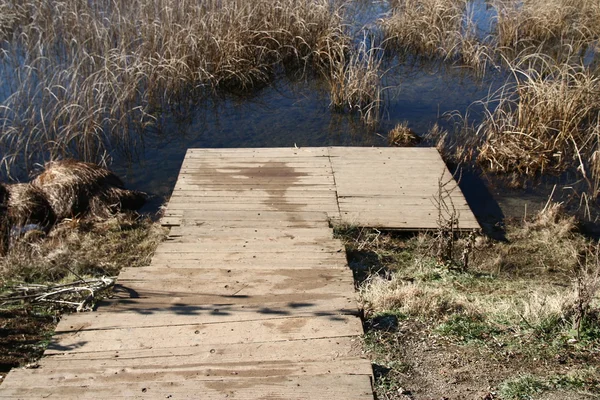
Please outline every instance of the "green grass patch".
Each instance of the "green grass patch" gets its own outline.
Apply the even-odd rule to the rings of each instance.
[[[478,316],[457,315],[453,315],[445,322],[437,327],[436,332],[440,333],[440,334],[457,338],[464,341],[481,340],[488,340],[492,335],[496,335],[503,332],[499,329],[494,327],[482,318]]]
[[[544,381],[532,375],[527,374],[514,378],[510,379],[502,383],[499,388],[499,395],[502,400],[529,400],[534,398],[532,397],[548,389],[548,387]]]

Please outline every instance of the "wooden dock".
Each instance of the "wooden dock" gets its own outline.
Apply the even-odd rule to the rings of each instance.
[[[438,212],[432,199],[438,195],[441,180],[450,182],[445,190],[455,185],[435,149],[305,148],[301,149],[190,149],[186,157],[162,223],[172,228],[168,240],[160,244],[149,267],[122,270],[114,299],[101,303],[97,312],[68,315],[61,321],[38,369],[13,369],[0,388],[0,398],[106,399],[111,398],[203,399],[373,399],[371,363],[362,356],[360,336],[363,332],[355,297],[354,284],[342,243],[333,237],[331,221],[394,229],[429,229],[437,227]],[[461,229],[479,228],[459,189],[446,193],[460,219]]]

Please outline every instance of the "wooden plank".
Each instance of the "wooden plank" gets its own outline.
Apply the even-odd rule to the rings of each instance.
[[[333,238],[333,234],[329,226],[323,223],[320,227],[302,228],[277,228],[273,227],[251,228],[241,228],[223,227],[207,229],[203,227],[175,227],[170,230],[169,237],[173,238],[183,236],[191,238],[219,240],[278,240],[282,239],[291,240],[304,240],[311,239],[318,240],[322,238],[330,239]]]
[[[296,317],[250,321],[203,324],[199,323],[171,327],[167,326],[100,330],[82,330],[88,326],[68,325],[74,327],[55,335],[48,347],[47,354],[60,353],[67,350],[71,352],[81,352],[135,349],[153,349],[185,345],[245,343],[268,342],[305,339],[342,337],[362,334],[362,327],[360,319],[353,316],[340,315],[338,316],[326,316]]]
[[[15,388],[10,388],[0,391],[0,398],[19,399],[57,398],[64,399],[105,399],[120,398],[143,399],[153,398],[194,399],[212,400],[216,399],[231,398],[242,400],[254,400],[263,398],[307,400],[314,399],[373,400],[373,395],[370,375],[351,375],[330,373],[325,375],[276,377],[268,378],[249,378],[235,383],[231,381],[217,378],[213,381],[196,381],[196,380],[161,382],[144,381],[138,382],[129,382],[117,385],[97,386],[93,387],[83,386],[30,386]]]
[[[170,203],[167,207],[168,212],[176,211],[193,210],[198,212],[207,211],[275,211],[294,212],[298,211],[311,212],[327,212],[334,213],[338,211],[337,204],[333,203],[325,204],[312,204],[274,203],[265,201],[261,204],[243,203],[214,203],[210,204],[201,202],[195,203],[180,203],[176,202]]]
[[[287,156],[276,154],[258,154],[254,155],[250,154],[233,154],[229,155],[221,154],[209,156],[197,154],[184,158],[184,165],[191,160],[194,161],[222,165],[226,163],[252,163],[253,166],[271,164],[279,164],[302,163],[309,166],[314,162],[320,163],[329,158],[325,156],[295,155],[296,156]],[[228,159],[224,163],[223,159]]]
[[[176,191],[172,194],[171,199],[195,198],[199,201],[204,201],[205,198],[223,199],[224,201],[270,197],[279,194],[273,190],[267,191],[258,189],[256,190],[239,191],[222,189],[211,189],[204,188],[197,190],[182,190]],[[304,191],[292,188],[279,190],[285,198],[292,201],[296,201],[301,199],[307,201],[324,199],[336,199],[336,192],[334,186],[320,190],[311,190],[308,194]]]
[[[246,287],[269,285],[268,290],[272,293],[279,290],[300,290],[304,291],[321,290],[329,291],[334,290],[328,285],[332,283],[343,282],[353,283],[352,276],[338,271],[329,267],[306,269],[294,268],[255,268],[249,269],[237,268],[233,269],[224,262],[220,268],[218,263],[211,267],[201,267],[201,273],[190,268],[176,267],[169,268],[158,266],[151,266],[124,269],[118,277],[117,282],[127,282],[135,280],[140,284],[156,285],[163,281],[167,282],[180,280],[187,283],[180,286],[180,290],[184,290],[188,285],[192,288],[197,284],[202,284],[207,288],[214,288],[240,282]],[[351,271],[346,265],[342,270]],[[300,259],[297,264],[303,264]]]
[[[161,268],[166,271],[172,269],[192,269],[196,270],[210,268],[221,268],[225,270],[236,270],[241,269],[254,270],[277,269],[320,270],[325,268],[330,270],[345,271],[349,269],[346,260],[326,259],[328,260],[314,259],[304,260],[300,259],[262,260],[251,260],[247,259],[241,260],[215,261],[216,260],[193,259],[171,260],[167,258],[162,260],[152,260],[148,268]]]
[[[323,160],[307,162],[297,162],[293,161],[282,163],[257,163],[256,160],[248,161],[238,161],[229,159],[213,160],[215,161],[205,160],[187,160],[181,165],[180,174],[195,173],[212,175],[222,173],[243,172],[249,168],[258,169],[262,171],[279,170],[283,167],[293,169],[297,172],[309,172],[327,173],[331,174],[332,168],[328,158],[324,158]]]
[[[303,251],[287,252],[273,252],[251,253],[231,252],[209,253],[164,253],[159,248],[153,258],[151,265],[158,265],[156,264],[183,266],[182,261],[186,260],[192,264],[196,264],[198,268],[206,266],[227,265],[231,264],[236,266],[257,267],[268,265],[284,267],[285,266],[292,267],[296,266],[300,268],[304,265],[308,267],[327,265],[337,266],[344,265],[346,261],[344,252],[337,253],[311,254],[307,254]]]
[[[63,352],[50,355],[43,360],[43,365],[54,368],[88,366],[90,362],[98,362],[107,367],[134,366],[142,359],[145,365],[155,365],[174,366],[213,362],[217,364],[237,363],[241,360],[245,360],[249,363],[258,362],[270,362],[280,360],[293,362],[312,361],[321,361],[361,357],[363,353],[361,341],[352,335],[347,337],[324,338],[296,340],[277,342],[268,342],[215,345],[200,344],[196,346],[168,347],[155,349],[103,351],[93,352]]]
[[[127,290],[131,289],[137,292],[153,291],[176,292],[180,294],[204,292],[215,295],[230,296],[240,294],[252,296],[269,293],[273,295],[298,292],[307,293],[352,294],[354,282],[351,271],[347,269],[346,273],[333,269],[272,269],[240,270],[205,268],[200,275],[196,269],[176,268],[169,269],[157,267],[147,267],[140,269],[127,269],[118,277],[118,286],[116,290]]]
[[[224,196],[218,197],[203,197],[197,198],[180,196],[171,198],[169,202],[168,207],[184,205],[192,205],[199,207],[208,205],[212,207],[215,204],[228,208],[248,206],[302,206],[313,205],[320,206],[337,205],[337,200],[333,193],[330,197],[303,198],[291,197],[281,192],[276,193],[271,193],[258,196],[242,197],[232,196],[229,198]]]
[[[389,192],[396,193],[396,192],[409,194],[416,193],[426,196],[437,196],[439,192],[439,188],[436,182],[425,181],[405,182],[391,180],[387,181],[374,177],[370,178],[367,177],[363,180],[341,179],[337,182],[338,194],[342,196],[349,196],[357,194],[364,196],[371,193],[376,193]],[[450,191],[454,190],[455,186],[454,184],[445,188]],[[443,194],[448,192],[444,191]]]
[[[86,326],[80,331],[101,331],[118,329],[165,328],[174,329],[179,326],[186,326],[199,323],[206,324],[240,323],[264,320],[275,320],[302,317],[310,318],[317,317],[341,318],[341,316],[358,316],[356,299],[352,297],[342,297],[329,294],[287,295],[278,295],[281,299],[265,296],[267,303],[257,303],[262,296],[248,296],[241,294],[230,298],[203,296],[177,296],[181,293],[172,293],[172,298],[161,297],[129,299],[112,303],[108,301],[102,302],[97,309],[101,312],[76,314],[66,318],[64,324],[59,324],[56,330],[57,335],[73,326]]]
[[[255,180],[260,181],[265,180],[298,181],[302,178],[309,181],[332,181],[332,174],[331,170],[322,169],[294,168],[279,168],[275,167],[267,168],[211,168],[188,168],[179,172],[179,180],[199,179],[204,180],[209,180],[220,179],[224,177],[229,180],[238,181],[251,181]]]
[[[293,241],[287,240],[283,242],[271,241],[258,241],[252,242],[248,241],[228,242],[208,242],[200,240],[188,243],[179,243],[171,241],[164,242],[156,251],[158,254],[165,253],[235,253],[240,252],[263,253],[277,253],[298,252],[305,251],[313,253],[325,253],[340,252],[344,251],[344,247],[340,240],[330,239],[325,241],[317,243],[313,241]]]
[[[246,183],[242,182],[234,185],[223,182],[214,182],[206,183],[200,182],[186,183],[178,182],[175,187],[174,191],[183,191],[190,190],[195,191],[205,189],[228,190],[233,193],[257,190],[265,191],[269,191],[276,195],[278,191],[285,191],[285,192],[296,189],[302,191],[322,191],[330,188],[334,191],[334,186],[329,183],[304,183],[285,185],[276,182],[272,183],[254,183],[250,182]]]
[[[377,228],[382,229],[383,226],[387,229],[410,230],[434,230],[438,228],[437,219],[431,216],[427,218],[424,217],[413,219],[406,218],[402,219],[382,218],[381,216],[365,215],[358,213],[348,213],[347,215],[343,215],[341,221],[344,223],[357,226]],[[459,230],[474,230],[481,229],[476,219],[460,218]]]
[[[402,201],[402,199],[395,199],[387,201],[376,200],[366,201],[355,201],[355,199],[349,198],[345,198],[344,201],[340,200],[339,206],[341,210],[354,210],[359,211],[363,210],[371,212],[382,210],[390,210],[392,213],[394,209],[402,208],[402,210],[419,212],[422,210],[428,210],[436,209],[436,205],[433,199],[425,199],[421,201],[413,200]],[[471,210],[464,199],[456,198],[452,198],[450,199],[444,199],[445,203],[449,206],[453,205],[458,209]]]
[[[391,156],[396,156],[425,155],[430,154],[439,156],[438,150],[434,147],[404,147],[400,148],[394,147],[346,147],[334,146],[328,148],[328,153],[330,157],[353,158],[363,156],[371,157],[376,155]]]
[[[334,193],[330,192],[328,195],[316,197],[301,196],[294,196],[290,195],[285,192],[269,193],[252,193],[248,196],[244,195],[237,196],[229,192],[228,196],[186,196],[178,195],[172,196],[169,200],[169,206],[176,204],[194,204],[200,206],[207,204],[220,203],[224,205],[255,204],[279,204],[320,205],[337,204],[337,199]]]
[[[233,156],[243,154],[265,154],[288,155],[328,156],[329,154],[329,148],[325,147],[288,147],[284,148],[280,147],[276,148],[272,147],[258,147],[256,148],[191,148],[186,151],[186,156],[194,155],[198,154],[203,156],[213,154]]]
[[[334,181],[332,175],[314,176],[296,176],[292,178],[285,176],[268,175],[262,176],[252,176],[248,177],[241,175],[240,176],[234,175],[222,174],[215,176],[210,176],[191,174],[186,174],[179,177],[178,182],[178,186],[193,185],[203,185],[233,187],[249,185],[256,185],[262,187],[264,186],[271,187],[276,185],[285,188],[289,186],[326,185],[333,186]]]
[[[236,237],[226,232],[218,232],[223,234],[217,237],[205,235],[184,235],[171,233],[165,240],[165,244],[191,244],[214,245],[224,247],[238,246],[238,248],[246,245],[245,249],[260,246],[272,245],[272,247],[309,246],[317,246],[319,243],[331,246],[335,243],[341,245],[338,240],[331,237],[331,233],[327,232],[320,235],[300,236],[286,235],[273,235],[262,238],[257,238],[255,233],[246,237],[238,236]],[[189,229],[196,229],[193,226]]]
[[[273,220],[269,221],[249,220],[207,220],[200,217],[185,217],[170,216],[161,218],[162,225],[173,225],[187,227],[204,227],[207,229],[217,229],[225,227],[234,228],[256,228],[256,229],[277,227],[282,228],[309,228],[313,227],[318,228],[322,227],[323,221],[289,220]],[[328,214],[327,221],[331,218]]]
[[[284,221],[288,220],[293,221],[312,221],[324,223],[327,219],[325,212],[310,212],[298,211],[294,212],[276,211],[255,212],[235,211],[206,211],[185,210],[175,215],[181,215],[185,218],[200,218],[206,220],[228,221],[227,222],[244,220],[242,221],[253,220],[258,221],[262,220],[271,221]],[[176,216],[166,211],[165,216]]]
[[[326,375],[331,373],[351,375],[370,375],[372,370],[371,365],[363,359],[357,358],[339,359],[334,362],[330,360],[324,361],[304,361],[300,364],[282,359],[268,362],[257,361],[250,364],[245,360],[241,359],[236,363],[221,363],[213,361],[206,363],[195,363],[191,365],[172,365],[167,368],[163,365],[150,366],[146,364],[108,368],[104,366],[88,366],[82,369],[70,367],[56,368],[22,369],[15,371],[15,376],[7,386],[50,386],[58,384],[62,386],[79,386],[84,384],[91,388],[101,386],[116,385],[124,383],[149,382],[211,381],[222,379],[231,381],[232,387],[237,382],[251,378],[270,378],[274,377]],[[20,382],[16,385],[14,383],[17,378]]]
[[[181,186],[177,182],[173,192],[177,195],[186,195],[190,192],[194,193],[199,191],[214,192],[227,192],[229,196],[238,194],[241,196],[245,196],[251,193],[270,193],[275,194],[279,191],[286,193],[307,193],[308,197],[312,196],[312,192],[316,195],[326,192],[331,192],[335,193],[336,189],[334,185],[296,185],[285,187],[274,185],[270,185],[269,187],[265,187],[258,185],[253,186],[249,185],[244,186],[240,185],[231,189],[231,185],[227,186],[221,185],[189,185]]]

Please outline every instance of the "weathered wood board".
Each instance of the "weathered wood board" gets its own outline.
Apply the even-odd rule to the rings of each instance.
[[[442,202],[451,210],[455,211],[454,215],[458,220],[459,229],[469,230],[480,228],[461,191],[435,148],[373,148],[336,147],[328,149],[336,186],[341,221],[354,225],[387,229],[422,230],[436,229],[439,223],[451,216],[446,213],[439,214],[437,203]]]
[[[36,399],[45,398],[78,399],[130,398],[215,399],[373,399],[371,363],[361,355],[359,336],[363,333],[351,274],[342,243],[333,237],[332,224],[342,223],[390,229],[436,229],[440,218],[435,202],[442,198],[455,211],[462,229],[478,229],[478,224],[436,150],[429,149],[319,148],[267,149],[189,149],[162,222],[172,228],[166,241],[160,244],[149,267],[123,269],[112,299],[103,301],[96,312],[65,316],[57,327],[56,332],[37,369],[13,369],[0,388],[0,398]]]

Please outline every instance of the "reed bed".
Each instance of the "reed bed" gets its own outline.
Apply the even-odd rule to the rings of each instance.
[[[585,67],[556,62],[550,57],[538,55],[524,58],[517,64],[511,66],[512,78],[499,92],[489,97],[485,102],[486,116],[475,132],[482,140],[477,158],[487,169],[498,172],[515,173],[521,176],[532,177],[544,173],[560,173],[569,168],[576,168],[590,184],[600,179],[598,163],[599,139],[600,77]]]
[[[432,59],[437,58],[454,63],[458,63],[472,68],[477,74],[484,73],[488,65],[492,60],[491,49],[486,41],[479,38],[476,25],[473,20],[468,0],[394,0],[392,3],[393,11],[391,16],[382,20],[381,24],[390,47],[395,48],[403,55],[410,54]]]
[[[392,2],[393,12],[391,17],[381,22],[387,37],[394,40],[398,46],[413,52],[432,56],[440,54],[444,56],[456,47],[456,42],[462,30],[463,20],[468,0],[396,0]]]
[[[289,69],[326,71],[332,63],[339,61],[338,44],[346,40],[339,2],[326,0],[264,0],[251,2],[242,0],[100,0],[96,1],[72,0],[66,2],[35,0],[0,0],[0,10],[12,10],[0,19],[0,32],[3,36],[0,72],[10,84],[11,95],[0,107],[0,145],[8,151],[3,155],[5,165],[34,159],[41,154],[57,157],[71,156],[90,161],[99,161],[105,150],[116,144],[126,147],[138,141],[136,133],[158,122],[163,112],[201,99],[219,90],[250,90],[271,80],[279,71]]]
[[[497,12],[496,25],[496,33],[498,46],[506,48],[519,50],[529,47],[537,47],[541,45],[547,47],[558,46],[558,51],[563,51],[568,48],[584,52],[600,38],[600,3],[594,0],[495,0],[491,3]]]
[[[373,38],[365,35],[362,40],[355,48],[347,47],[336,51],[340,56],[331,63],[327,75],[329,82],[331,107],[335,110],[345,112],[358,113],[367,126],[374,126],[378,124],[381,113],[382,101],[382,74],[383,52],[381,48],[373,45]]]

